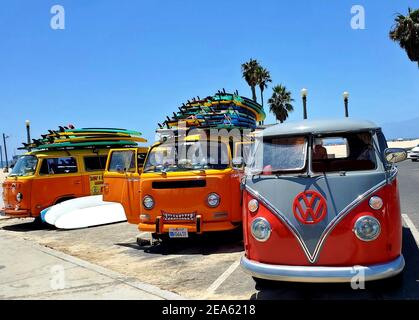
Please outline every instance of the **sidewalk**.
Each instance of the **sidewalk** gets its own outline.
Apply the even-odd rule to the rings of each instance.
[[[179,295],[142,283],[120,274],[52,249],[47,248],[8,234],[0,229],[0,299],[126,299],[146,300],[167,299],[183,299]]]
[[[2,184],[5,179],[5,175],[2,171],[2,169],[0,169],[0,220],[4,219],[8,219],[11,217],[4,216],[2,209],[4,206],[3,198],[2,194],[3,194]]]

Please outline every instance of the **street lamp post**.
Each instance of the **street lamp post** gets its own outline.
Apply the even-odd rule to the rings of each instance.
[[[3,156],[1,144],[0,146],[0,168],[3,168]]]
[[[349,117],[348,108],[348,104],[349,92],[345,91],[346,92],[343,92],[344,103],[345,109],[345,117]]]
[[[31,121],[27,120],[25,122],[27,134],[27,143],[29,146],[31,142],[30,131],[30,122]],[[30,151],[30,147],[28,147],[28,151]]]
[[[6,136],[3,132],[3,144],[5,155],[6,165],[5,167],[7,173],[8,171],[8,158],[7,153],[6,138],[8,138],[8,136]]]
[[[303,119],[307,119],[307,91],[309,91],[305,88],[304,88],[301,90],[301,94],[303,102]]]
[[[31,141],[30,132],[30,122],[31,121],[27,120],[25,122],[27,133],[27,142],[29,145]]]

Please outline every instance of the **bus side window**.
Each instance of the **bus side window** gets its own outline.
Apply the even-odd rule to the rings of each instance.
[[[48,164],[47,159],[42,159],[41,167],[40,168],[39,173],[42,174],[49,174]]]
[[[75,158],[71,157],[63,157],[61,158],[47,158],[42,160],[42,162],[39,173],[42,174],[46,175],[51,174],[62,174],[75,173],[78,171],[77,168],[77,162]]]
[[[377,135],[380,151],[383,155],[384,154],[384,150],[388,148],[388,145],[385,137],[381,130],[379,130],[378,132],[377,130]]]
[[[138,153],[137,157],[137,161],[138,169],[141,170],[142,170],[145,160],[147,154],[145,153]]]
[[[83,158],[84,162],[85,170],[88,171],[100,171],[105,169],[106,162],[107,158],[107,155],[103,155],[101,156],[87,156]]]

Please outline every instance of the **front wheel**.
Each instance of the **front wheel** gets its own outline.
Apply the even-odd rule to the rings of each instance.
[[[255,282],[257,287],[270,287],[274,286],[276,282],[271,280],[264,279],[255,277],[252,277]]]
[[[398,274],[392,277],[384,279],[381,280],[382,285],[383,285],[388,288],[393,289],[397,289],[402,287],[403,285],[404,277],[404,273],[403,271]]]
[[[417,162],[419,160],[417,159],[412,159],[411,158],[412,162]]]
[[[152,233],[152,239],[155,241],[159,241],[161,242],[170,240],[170,238],[168,234],[162,234]]]
[[[41,216],[36,216],[33,221],[33,224],[36,226],[40,226],[44,225],[44,223],[41,218]]]

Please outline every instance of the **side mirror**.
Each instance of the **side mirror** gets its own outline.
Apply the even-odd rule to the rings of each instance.
[[[234,157],[232,161],[234,169],[235,168],[242,168],[244,165],[244,161],[243,157]]]
[[[385,148],[384,154],[386,161],[393,164],[399,162],[406,160],[407,156],[407,153],[405,149],[401,148],[387,148],[386,150]]]

